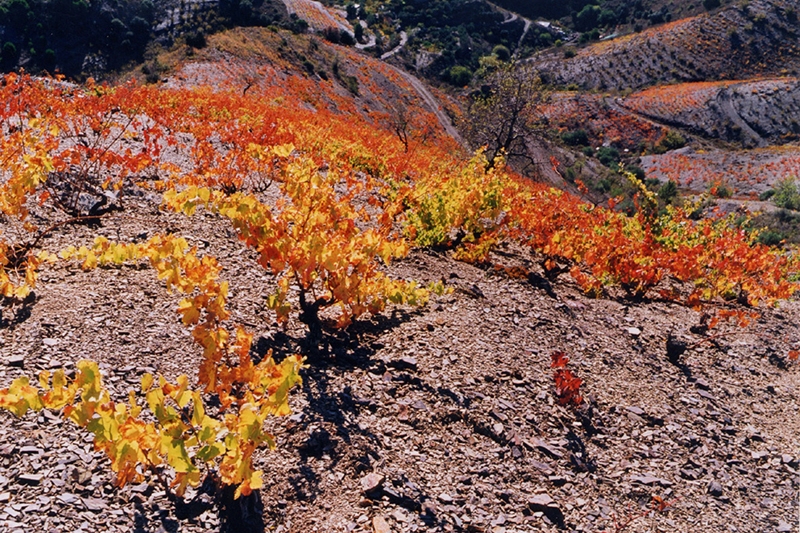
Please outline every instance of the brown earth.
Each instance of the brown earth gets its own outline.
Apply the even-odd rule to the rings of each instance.
[[[484,269],[451,260],[445,252],[419,251],[388,268],[391,275],[425,281],[442,279],[455,290],[420,309],[395,309],[332,336],[330,355],[308,363],[304,385],[292,394],[293,416],[273,422],[279,449],[259,454],[258,465],[265,470],[264,519],[269,531],[484,531],[488,532],[573,531],[615,531],[614,523],[633,518],[629,531],[789,531],[796,518],[800,420],[797,366],[785,357],[800,344],[797,300],[766,310],[746,329],[729,323],[703,334],[698,312],[663,301],[630,302],[613,294],[603,299],[586,299],[566,275],[551,284],[538,274],[537,259],[511,246],[498,251],[493,260],[504,266],[524,266],[533,272],[526,280],[509,277],[508,270]],[[100,361],[110,390],[120,397],[138,385],[140,374],[154,370],[170,376],[194,372],[199,354],[176,312],[177,294],[167,294],[151,269],[128,267],[83,272],[75,265],[60,263],[43,270],[34,304],[7,314],[0,330],[0,382],[62,366],[69,369],[82,357]],[[87,435],[51,413],[17,419],[4,412],[0,432],[0,528],[4,531],[83,531],[194,532],[215,530],[219,521],[213,511],[181,520],[156,484],[114,489],[107,460],[95,452]],[[256,333],[256,351],[274,348],[279,355],[297,350],[305,331],[297,321],[282,331],[263,305],[273,283],[223,220],[202,213],[191,218],[160,212],[156,194],[130,195],[126,211],[104,221],[102,228],[68,227],[48,238],[46,248],[55,252],[69,244],[89,244],[96,234],[128,242],[165,230],[184,235],[203,252],[213,254],[226,266],[221,277],[230,281],[232,319]],[[549,361],[556,350],[567,352],[570,367],[583,381],[584,404],[579,410],[558,405]],[[665,342],[670,332],[690,345],[680,359],[669,360]],[[648,511],[655,496],[672,503],[664,512]]]

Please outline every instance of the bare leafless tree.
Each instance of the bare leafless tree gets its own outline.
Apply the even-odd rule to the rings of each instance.
[[[523,171],[536,164],[531,149],[533,139],[545,124],[541,107],[549,101],[549,94],[536,71],[529,63],[507,63],[500,66],[486,79],[486,83],[480,90],[473,93],[462,127],[474,148],[486,146],[486,156],[491,166],[495,158],[502,155],[511,163]]]

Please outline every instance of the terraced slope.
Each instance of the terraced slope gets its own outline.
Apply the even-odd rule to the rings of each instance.
[[[800,29],[793,1],[786,0],[753,0],[746,3],[739,3],[715,12],[691,17],[583,48],[573,58],[566,58],[563,50],[555,49],[531,59],[538,65],[547,81],[560,85],[575,84],[583,88],[605,90],[640,89],[648,86],[667,83],[735,79],[784,75],[796,75],[800,66],[800,47],[796,41]]]
[[[800,175],[800,147],[790,145],[782,147],[773,147],[742,151],[696,151],[690,148],[675,151],[660,155],[649,155],[641,158],[641,165],[650,177],[665,181],[671,180],[688,190],[699,192],[707,191],[714,187],[724,186],[736,197],[756,196],[770,189],[776,182],[787,177]]]
[[[800,108],[800,83],[796,77],[758,80],[715,82],[702,82],[654,87],[632,95],[619,101],[620,105],[635,113],[663,123],[685,128],[696,134],[709,138],[741,143],[747,147],[762,147],[797,139],[800,129],[797,119]]]

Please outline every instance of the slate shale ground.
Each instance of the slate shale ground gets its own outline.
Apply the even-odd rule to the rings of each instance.
[[[778,310],[762,310],[762,317],[745,329],[722,325],[723,337],[691,333],[700,313],[665,302],[584,298],[565,274],[551,285],[542,278],[509,279],[506,274],[453,261],[444,254],[419,251],[388,269],[393,275],[427,281],[443,279],[455,290],[420,309],[399,309],[353,326],[351,335],[333,338],[329,358],[310,362],[303,387],[292,394],[293,416],[273,422],[279,449],[261,454],[258,466],[265,470],[264,519],[269,532],[419,531],[526,532],[537,531],[615,531],[615,524],[637,516],[628,531],[711,532],[793,531],[797,520],[800,417],[797,366],[786,362],[786,353],[800,343],[798,301],[786,302]],[[175,313],[177,295],[168,294],[150,269],[129,267],[82,272],[76,265],[58,264],[43,271],[34,304],[5,318],[0,333],[0,383],[86,358],[100,360],[112,390],[122,398],[144,373],[155,370],[170,376],[195,372],[199,352]],[[94,452],[89,438],[51,413],[17,419],[3,412],[0,427],[0,532],[194,532],[215,530],[219,520],[212,510],[193,518],[179,518],[157,483],[114,489],[106,459]],[[142,193],[97,231],[82,227],[65,228],[47,241],[48,250],[90,241],[98,233],[120,240],[144,239],[154,227],[179,233],[226,265],[222,278],[230,281],[232,318],[256,333],[256,350],[295,351],[304,331],[297,323],[281,331],[263,306],[272,282],[224,222],[210,216],[185,217],[158,212],[158,196]],[[568,353],[571,368],[582,380],[587,405],[577,411],[557,405],[549,359],[556,349]],[[494,257],[499,264],[534,268],[536,259],[509,247]],[[690,345],[678,362],[668,360],[665,341],[670,332]],[[664,512],[646,512],[655,496],[672,503]]]

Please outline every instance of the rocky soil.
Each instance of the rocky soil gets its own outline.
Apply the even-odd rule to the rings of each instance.
[[[745,329],[728,323],[706,333],[698,312],[663,301],[629,302],[613,294],[603,299],[586,299],[565,275],[551,284],[538,274],[537,259],[512,247],[500,250],[493,260],[504,267],[524,266],[533,272],[522,280],[507,268],[481,268],[454,261],[445,254],[420,250],[389,268],[392,275],[427,281],[442,279],[454,290],[421,309],[397,308],[333,336],[329,355],[309,362],[303,386],[293,393],[291,417],[273,421],[278,450],[260,453],[258,463],[265,470],[264,521],[269,531],[348,532],[469,531],[473,532],[618,531],[630,519],[627,531],[738,532],[790,531],[797,518],[800,418],[797,364],[787,361],[788,351],[800,345],[800,304],[794,300],[766,310]],[[194,372],[199,353],[175,312],[178,295],[168,294],[150,269],[131,267],[83,272],[75,265],[59,263],[44,270],[32,305],[6,311],[0,331],[0,383],[56,367],[72,368],[81,357],[100,361],[111,390],[122,398],[144,372],[158,371],[170,376]],[[0,413],[0,530],[12,532],[195,532],[215,530],[220,522],[212,510],[191,518],[176,510],[156,483],[115,489],[107,460],[93,450],[91,439],[53,412],[19,418]],[[46,249],[56,251],[69,244],[89,243],[97,233],[119,240],[142,239],[158,230],[179,233],[226,265],[222,276],[230,281],[232,318],[256,333],[256,351],[274,348],[279,355],[297,350],[305,331],[298,322],[280,330],[263,306],[272,282],[224,221],[202,214],[190,218],[158,211],[158,196],[139,192],[99,229],[67,226],[47,240]],[[584,405],[576,409],[558,405],[550,356],[560,349],[570,357],[569,367],[583,380]],[[688,347],[680,357],[667,357],[669,333]],[[655,497],[670,504],[661,511],[651,509]]]

